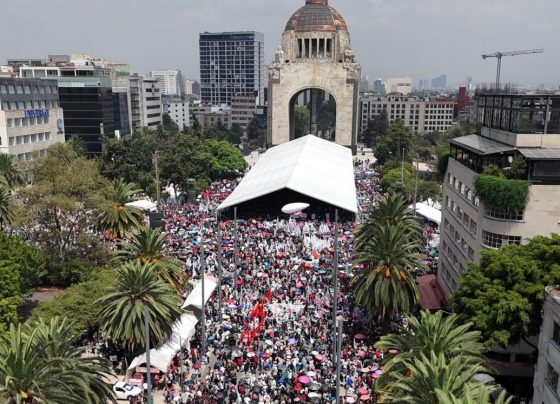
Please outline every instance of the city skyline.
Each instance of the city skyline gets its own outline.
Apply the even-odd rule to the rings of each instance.
[[[372,80],[377,77],[410,76],[416,83],[420,79],[431,79],[443,73],[448,74],[450,86],[456,86],[472,75],[474,83],[492,83],[495,77],[495,59],[482,61],[482,53],[522,49],[545,48],[545,54],[503,59],[502,83],[513,82],[521,85],[558,84],[560,80],[554,69],[560,62],[560,45],[553,34],[556,29],[553,16],[560,12],[560,3],[554,0],[535,0],[529,9],[523,0],[459,0],[451,2],[439,0],[354,0],[350,2],[331,0],[330,4],[342,14],[349,27],[354,51],[362,66],[362,72]],[[5,42],[0,53],[0,64],[8,58],[25,57],[45,57],[49,54],[84,52],[100,57],[128,63],[135,72],[147,73],[155,69],[180,69],[186,77],[199,79],[198,34],[202,32],[254,30],[265,34],[265,62],[270,63],[285,25],[293,11],[304,4],[303,0],[274,1],[270,0],[211,0],[203,3],[194,1],[162,0],[159,8],[144,0],[111,2],[107,0],[86,3],[78,0],[79,7],[67,7],[64,0],[51,0],[44,2],[23,0],[9,3],[3,7],[4,20],[0,32],[3,37],[18,39]]]

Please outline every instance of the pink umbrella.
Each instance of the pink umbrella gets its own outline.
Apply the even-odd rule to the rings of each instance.
[[[368,367],[364,367],[366,368],[362,368],[361,371],[363,373],[368,373],[373,372],[371,371],[373,370]]]
[[[397,349],[390,349],[388,352],[391,354],[395,354],[399,352]]]
[[[320,354],[319,354],[315,356],[315,359],[318,361],[322,361],[324,360],[324,356]]]
[[[353,397],[346,397],[346,402],[349,403],[355,403],[356,401],[357,400]]]
[[[301,375],[303,376],[298,377],[298,381],[304,384],[307,384],[311,382],[309,381],[311,381],[309,377],[305,375]]]
[[[362,395],[368,394],[368,390],[366,388],[362,387],[358,389],[358,392]]]
[[[360,400],[361,400],[365,401],[370,400],[371,397],[369,395],[365,394],[360,396]]]
[[[366,339],[365,338],[366,336],[364,334],[360,333],[355,335],[355,339],[360,340]]]
[[[375,379],[377,379],[381,377],[382,376],[376,373],[375,373],[371,376]]]

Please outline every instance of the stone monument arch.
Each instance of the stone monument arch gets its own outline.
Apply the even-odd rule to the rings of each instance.
[[[320,135],[316,119],[320,106],[331,98],[336,102],[335,127],[330,133],[334,133],[334,142],[351,148],[355,154],[356,149],[358,122],[357,110],[358,100],[358,85],[360,77],[360,69],[350,45],[350,36],[345,22],[342,16],[328,4],[328,0],[306,0],[306,4],[294,13],[289,20],[282,36],[282,41],[275,54],[274,61],[268,67],[268,144],[272,146],[288,142],[294,138],[294,99],[304,92],[303,102],[310,110],[309,134]]]

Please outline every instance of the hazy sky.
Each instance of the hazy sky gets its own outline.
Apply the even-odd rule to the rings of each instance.
[[[495,59],[483,61],[480,54],[503,50],[545,48],[545,54],[503,58],[502,82],[560,84],[560,0],[330,0],[330,4],[341,12],[348,24],[355,53],[362,66],[363,75],[371,78],[409,75],[415,80],[434,77],[442,73],[448,74],[450,84],[457,85],[470,75],[475,83],[494,81],[495,75]],[[270,62],[287,20],[294,11],[304,4],[303,0],[0,0],[0,65],[8,58],[24,57],[39,58],[52,54],[85,52],[100,57],[129,63],[134,71],[145,73],[158,68],[181,69],[187,77],[198,78],[198,33],[206,31],[255,30],[265,33],[266,62]]]

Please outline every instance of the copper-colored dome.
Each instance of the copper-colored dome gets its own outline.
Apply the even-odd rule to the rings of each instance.
[[[293,14],[286,25],[285,31],[310,32],[325,32],[348,31],[347,26],[341,14],[333,8],[328,5],[328,0],[306,0],[306,5],[302,7]]]

